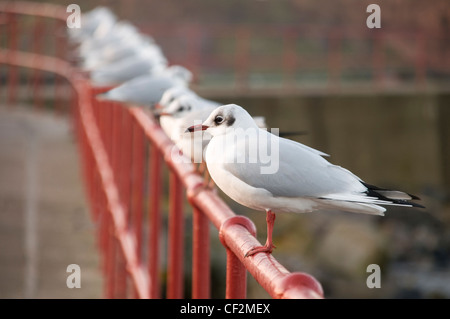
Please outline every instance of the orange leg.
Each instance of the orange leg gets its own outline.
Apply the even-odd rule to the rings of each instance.
[[[246,253],[245,257],[248,257],[260,252],[272,253],[273,248],[277,248],[273,245],[272,240],[272,234],[276,215],[271,210],[267,210],[266,214],[267,230],[267,239],[265,245],[263,246],[256,247],[252,249]]]

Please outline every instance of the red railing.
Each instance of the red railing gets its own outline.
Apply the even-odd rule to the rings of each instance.
[[[304,25],[230,25],[214,24],[207,27],[197,24],[157,24],[149,22],[141,25],[142,30],[151,34],[163,47],[168,46],[167,55],[170,60],[178,64],[185,65],[196,72],[198,83],[197,89],[208,96],[249,95],[298,94],[341,92],[360,93],[361,89],[371,92],[401,92],[405,90],[447,89],[450,75],[450,60],[443,58],[449,54],[450,46],[441,44],[450,42],[449,34],[440,34],[418,29],[399,30],[390,28],[368,29],[364,24],[358,30],[342,27],[323,27]],[[183,49],[175,48],[178,43],[183,44]],[[222,77],[227,79],[216,80]]]
[[[72,88],[72,94],[65,94],[67,104],[71,106],[71,115],[78,144],[87,196],[93,219],[97,226],[97,241],[102,257],[102,268],[105,281],[105,296],[109,298],[162,298],[165,283],[167,298],[184,298],[184,278],[185,212],[184,195],[192,208],[192,298],[211,298],[210,249],[210,223],[216,228],[227,255],[225,298],[245,298],[247,294],[246,280],[247,270],[273,298],[323,298],[323,292],[320,284],[310,275],[299,272],[291,273],[271,255],[259,254],[245,259],[244,254],[251,248],[259,244],[255,237],[256,229],[251,220],[243,216],[236,215],[212,190],[203,187],[203,178],[195,172],[193,165],[177,160],[174,144],[164,133],[152,115],[137,107],[128,108],[119,103],[96,100],[95,96],[107,88],[93,88],[88,79],[63,58],[65,44],[49,36],[61,45],[53,44],[54,52],[37,52],[38,44],[32,42],[30,53],[16,45],[27,31],[20,22],[27,17],[34,16],[36,25],[51,23],[59,27],[51,29],[57,34],[61,34],[67,14],[61,6],[16,2],[0,3],[1,21],[8,21],[1,27],[6,29],[7,47],[0,50],[0,63],[9,66],[7,78],[10,105],[14,105],[18,100],[17,90],[22,83],[18,72],[24,68],[32,69],[34,76],[47,72],[57,75],[59,79],[64,79]],[[167,277],[165,281],[159,276],[162,270],[161,245],[163,234],[163,207],[165,203],[163,185],[168,182]],[[57,80],[52,83],[58,88],[49,95],[57,100],[61,88],[67,88]],[[42,81],[34,81],[34,92],[39,93],[43,89]],[[165,182],[163,172],[167,169],[169,177]],[[34,96],[33,104],[37,103],[39,96]],[[53,104],[57,111],[60,104]]]

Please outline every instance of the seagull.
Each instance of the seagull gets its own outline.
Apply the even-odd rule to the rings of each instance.
[[[392,205],[410,207],[424,207],[411,201],[420,198],[405,192],[380,188],[366,183],[347,169],[332,164],[324,158],[327,154],[297,142],[277,136],[259,128],[246,110],[236,104],[228,104],[215,109],[203,123],[189,127],[187,132],[206,131],[212,135],[205,152],[205,159],[209,173],[217,186],[234,201],[255,210],[266,211],[267,239],[264,246],[256,247],[246,253],[245,258],[261,252],[271,253],[273,249],[272,236],[276,213],[286,212],[305,213],[323,209],[335,209],[358,213],[377,215],[384,215],[386,209],[379,205]]]
[[[103,99],[138,104],[152,107],[160,101],[165,91],[174,86],[187,86],[192,79],[192,74],[189,70],[182,66],[177,65],[173,65],[165,68],[158,69],[151,73],[142,75],[125,82],[118,86],[98,96]]]
[[[103,45],[84,54],[79,53],[83,60],[80,66],[84,71],[93,71],[96,69],[100,68],[104,65],[110,64],[116,62],[129,56],[137,55],[141,50],[145,50],[152,47],[157,50],[162,51],[155,42],[153,38],[147,35],[138,33],[130,35],[124,36],[112,39]]]
[[[200,97],[188,89],[182,89],[178,87],[172,89],[161,99],[160,106],[162,108],[158,113],[160,120],[160,124],[163,130],[175,144],[185,157],[175,157],[196,164],[200,164],[195,168],[200,174],[204,176],[204,183],[208,188],[213,188],[214,184],[209,175],[204,159],[204,152],[212,136],[207,131],[200,131],[189,134],[185,134],[186,130],[191,126],[205,121],[213,111],[221,105],[220,103]],[[266,124],[264,116],[252,117],[259,127],[265,128]],[[161,106],[171,101],[171,102],[166,108]],[[178,154],[175,151],[174,155]]]
[[[163,108],[157,113],[160,117],[160,124],[163,130],[182,152],[185,155],[194,163],[203,163],[203,154],[205,149],[212,137],[208,132],[197,132],[197,134],[185,134],[187,129],[197,123],[203,123],[209,117],[212,112],[223,104],[214,101],[202,98],[194,93],[189,93],[176,97],[167,107]],[[266,128],[266,122],[264,116],[254,116],[253,120],[259,128]]]
[[[195,105],[195,109],[212,106],[217,107],[221,106],[223,104],[207,99],[203,98],[198,95],[187,86],[185,85],[178,85],[170,88],[165,91],[161,98],[159,102],[159,108],[165,108],[169,106],[173,102],[183,96],[190,96],[196,99]]]
[[[139,33],[136,27],[129,22],[125,21],[119,21],[113,25],[108,29],[101,33],[97,32],[91,37],[87,39],[80,45],[79,52],[83,57],[87,57],[92,54],[102,50],[105,47],[111,44],[118,45],[119,41],[125,40],[125,39],[133,37],[138,37]]]
[[[109,64],[104,65],[92,71],[90,77],[95,86],[105,86],[121,84],[134,78],[142,75],[149,74],[163,70],[167,67],[167,60],[158,46],[148,46],[141,50],[140,50],[135,54],[124,58]]]
[[[102,7],[97,7],[90,11],[86,12],[81,15],[81,22],[82,28],[67,28],[69,37],[71,42],[79,44],[95,35],[106,31],[113,27],[117,20],[117,18],[114,14],[109,8],[100,6]]]
[[[158,114],[160,117],[160,125],[163,130],[182,152],[186,156],[194,163],[203,163],[203,150],[209,142],[212,137],[208,132],[199,132],[192,134],[183,134],[192,125],[204,122],[209,116],[220,104],[204,99],[192,94],[186,94],[178,97],[174,100],[166,107],[162,108]]]

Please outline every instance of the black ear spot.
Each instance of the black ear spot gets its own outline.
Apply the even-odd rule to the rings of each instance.
[[[234,118],[236,117],[230,116],[227,121],[227,125],[230,126],[232,126],[234,123],[236,119]]]

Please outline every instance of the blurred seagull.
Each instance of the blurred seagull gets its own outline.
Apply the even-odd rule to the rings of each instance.
[[[165,108],[169,106],[173,102],[179,98],[183,96],[191,96],[196,99],[196,104],[195,109],[206,107],[213,106],[217,107],[221,105],[220,103],[210,100],[202,98],[193,91],[186,85],[179,86],[175,86],[166,90],[161,98],[159,102],[159,108]]]
[[[81,22],[82,28],[67,28],[70,41],[73,43],[82,43],[88,39],[94,37],[94,35],[100,35],[106,32],[116,23],[117,19],[111,10],[107,7],[99,6],[88,12],[82,13],[81,18]]]
[[[139,104],[152,107],[161,100],[165,91],[175,86],[187,86],[192,79],[192,73],[187,69],[178,65],[173,65],[171,66],[157,69],[153,72],[136,77],[98,96],[103,99]]]
[[[117,85],[125,82],[142,75],[163,71],[167,66],[167,61],[166,59],[157,46],[150,46],[131,56],[125,58],[113,63],[105,65],[91,72],[90,77],[94,85],[99,86]]]
[[[339,166],[333,165],[323,158],[326,154],[297,142],[279,137],[259,128],[249,114],[241,106],[231,104],[218,107],[202,124],[189,127],[187,131],[192,132],[200,130],[209,132],[212,136],[205,153],[205,159],[209,173],[217,186],[226,194],[238,203],[255,210],[266,211],[267,239],[264,246],[252,248],[245,257],[261,252],[271,252],[274,247],[272,240],[272,233],[276,212],[285,212],[305,213],[321,209],[337,209],[352,212],[376,215],[383,215],[386,209],[379,205],[393,205],[409,207],[424,207],[410,201],[419,198],[404,192],[379,188],[366,183],[349,171]],[[262,159],[267,152],[266,147],[271,148],[270,157]]]
[[[81,68],[86,71],[92,71],[105,65],[113,63],[131,56],[137,55],[139,51],[147,47],[154,46],[159,50],[153,39],[149,36],[139,34],[120,39],[116,39],[116,40],[106,44],[98,49],[90,52],[84,57]]]
[[[108,29],[101,33],[97,32],[91,37],[86,39],[80,46],[79,51],[80,55],[84,58],[88,58],[90,55],[94,55],[105,47],[109,45],[113,45],[117,46],[123,40],[135,37],[139,37],[139,32],[136,27],[129,22],[125,21],[121,21],[116,23]]]

